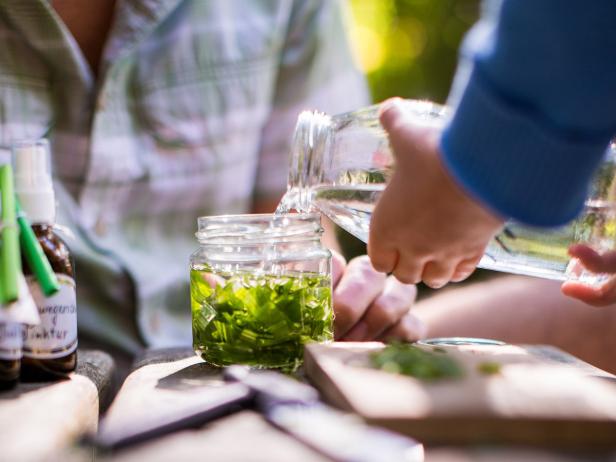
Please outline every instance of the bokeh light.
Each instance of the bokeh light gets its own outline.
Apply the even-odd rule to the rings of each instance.
[[[438,102],[445,102],[456,65],[458,47],[466,32],[478,18],[480,0],[350,0],[351,21],[349,21],[349,33],[357,64],[367,75],[375,102],[394,96],[431,99]]]

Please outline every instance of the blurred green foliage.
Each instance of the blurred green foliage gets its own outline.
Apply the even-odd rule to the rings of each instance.
[[[349,30],[356,60],[368,78],[374,101],[380,101],[392,96],[427,99],[439,102],[445,102],[456,66],[458,49],[463,36],[478,18],[480,0],[350,0],[352,19]]]

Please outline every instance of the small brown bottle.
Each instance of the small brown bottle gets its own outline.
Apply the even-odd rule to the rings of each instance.
[[[21,379],[28,381],[39,381],[65,377],[75,369],[77,360],[77,323],[76,294],[72,258],[66,245],[54,232],[55,212],[55,199],[50,171],[49,145],[45,139],[39,141],[20,144],[14,148],[15,188],[22,208],[32,224],[33,230],[58,279],[60,290],[47,298],[43,293],[27,262],[23,261],[23,268],[27,283],[39,311],[41,324],[27,327],[24,333],[21,369]]]
[[[0,390],[6,390],[15,386],[18,381],[20,373],[20,368],[22,353],[22,325],[17,323],[2,323],[0,326]]]

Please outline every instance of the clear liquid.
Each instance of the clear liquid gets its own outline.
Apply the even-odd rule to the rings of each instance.
[[[341,187],[332,187],[316,188],[314,191],[313,204],[323,213],[342,228],[364,242],[368,242],[369,230],[369,226],[373,210],[377,202],[385,188],[385,184],[375,184],[373,185],[368,185]]]
[[[616,236],[616,216],[613,205],[605,201],[588,201],[581,217],[566,226],[553,230],[535,229],[508,222],[504,229],[489,245],[478,267],[488,269],[557,280],[576,279],[592,284],[598,284],[605,280],[607,276],[590,273],[582,270],[568,257],[567,248],[574,243],[587,243],[600,252],[613,249]],[[314,188],[311,192],[313,205],[338,225],[361,240],[367,242],[372,211],[385,187],[384,183],[363,185],[327,187]],[[279,210],[298,209],[298,192],[289,191],[281,203]]]

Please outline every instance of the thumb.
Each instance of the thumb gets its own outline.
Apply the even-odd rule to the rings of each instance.
[[[401,98],[390,98],[379,105],[379,119],[381,124],[386,131],[391,134],[393,132],[397,131],[399,125],[405,117],[404,102]]]
[[[395,158],[399,161],[407,157],[409,153],[416,152],[426,152],[430,150],[431,146],[432,137],[436,132],[433,126],[424,121],[413,112],[408,102],[398,98],[393,98],[382,103],[379,114],[379,118],[382,126],[388,134],[390,144],[393,150]]]

